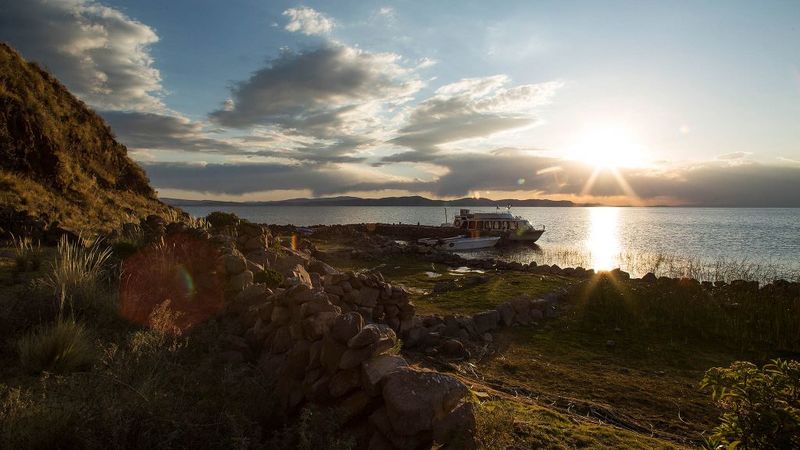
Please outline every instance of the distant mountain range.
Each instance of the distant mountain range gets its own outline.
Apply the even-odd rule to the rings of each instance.
[[[317,198],[302,198],[273,201],[260,201],[240,202],[205,200],[192,200],[168,198],[159,199],[169,205],[178,207],[183,206],[458,206],[481,207],[505,206],[510,205],[520,207],[555,207],[596,206],[592,204],[579,204],[569,201],[556,201],[540,199],[501,199],[497,200],[485,198],[464,198],[452,200],[441,200],[431,199],[420,196],[387,197],[374,199],[345,196]]]

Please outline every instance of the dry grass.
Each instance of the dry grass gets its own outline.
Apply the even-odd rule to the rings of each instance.
[[[58,255],[52,265],[51,269],[44,279],[44,284],[51,289],[55,297],[60,301],[59,309],[63,314],[67,308],[72,312],[96,306],[100,303],[109,299],[106,276],[107,264],[112,251],[103,245],[102,241],[95,241],[91,246],[86,246],[82,238],[72,242],[64,237],[58,242]]]
[[[55,324],[42,327],[22,337],[17,344],[21,364],[26,370],[36,373],[45,371],[62,374],[84,369],[91,366],[94,356],[94,350],[86,334],[86,330],[82,325],[71,320],[59,320]]]
[[[15,261],[16,269],[21,272],[32,271],[37,271],[41,265],[43,254],[39,241],[34,244],[32,238],[12,235],[11,238]]]

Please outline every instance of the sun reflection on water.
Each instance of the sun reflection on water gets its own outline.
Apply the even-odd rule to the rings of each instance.
[[[618,257],[620,250],[618,235],[618,208],[608,207],[596,207],[590,209],[590,227],[589,236],[586,242],[586,246],[591,255],[592,261],[592,265],[595,270],[610,270],[618,266]]]

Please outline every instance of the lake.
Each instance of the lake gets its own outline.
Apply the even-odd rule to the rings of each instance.
[[[606,269],[620,267],[637,275],[650,271],[669,276],[686,275],[704,279],[727,279],[739,276],[762,280],[777,277],[796,279],[800,273],[800,208],[647,208],[521,207],[512,209],[513,214],[525,217],[535,225],[544,224],[547,230],[535,247],[518,247],[469,253],[463,255],[478,257],[490,256],[523,262],[554,263],[564,266],[579,266]],[[199,218],[214,210],[223,210],[258,223],[306,225],[383,222],[438,225],[445,221],[445,209],[440,207],[235,206],[182,208]],[[449,223],[458,207],[447,207],[447,218]],[[492,208],[472,208],[476,211],[490,211]]]

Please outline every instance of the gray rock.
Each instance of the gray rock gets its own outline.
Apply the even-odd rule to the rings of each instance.
[[[457,358],[464,358],[469,357],[469,352],[465,348],[463,344],[460,340],[454,339],[446,339],[440,346],[440,353],[450,357]]]
[[[496,308],[500,316],[500,320],[503,326],[510,327],[514,322],[515,311],[513,307],[510,303],[503,303]]]
[[[226,273],[230,275],[235,275],[240,273],[246,270],[247,266],[245,258],[237,252],[232,254],[226,255],[223,257],[223,261]]]
[[[361,371],[364,388],[369,393],[376,394],[379,387],[379,383],[388,375],[398,370],[402,367],[406,367],[409,365],[404,358],[396,355],[379,355],[364,362],[361,367]]]
[[[391,339],[392,341],[396,341],[396,334],[391,328],[386,325],[380,324],[368,324],[357,334],[348,341],[348,347],[353,348],[360,348],[372,345],[382,339]]]
[[[233,276],[229,279],[228,286],[229,290],[238,292],[253,284],[253,274],[250,270],[245,270],[238,274]]]
[[[359,369],[352,369],[350,370],[341,370],[335,373],[331,378],[329,388],[331,396],[336,397],[340,397],[354,390],[359,387],[361,383]]]
[[[463,401],[468,392],[467,386],[454,378],[440,373],[415,370],[404,368],[387,375],[382,391],[388,418],[395,433],[406,436],[413,435],[425,431],[432,430],[434,422],[442,420],[449,414]]]
[[[490,310],[484,312],[478,313],[473,316],[475,327],[477,334],[481,335],[485,333],[496,329],[500,319],[500,315],[497,310]]]
[[[322,366],[328,370],[328,372],[332,373],[338,369],[340,360],[348,347],[337,342],[327,334],[322,341],[323,342],[321,350],[320,359]]]
[[[355,312],[350,312],[338,316],[331,326],[329,335],[339,342],[345,344],[362,330],[364,323],[362,316]]]
[[[310,340],[317,340],[327,333],[333,322],[339,315],[339,313],[335,311],[325,311],[309,316],[302,321],[302,325],[303,335]]]

